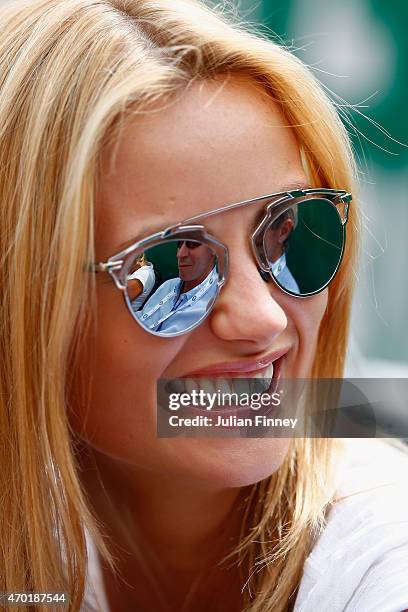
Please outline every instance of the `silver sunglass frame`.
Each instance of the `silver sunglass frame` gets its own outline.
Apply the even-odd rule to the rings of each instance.
[[[306,188],[274,193],[247,200],[229,204],[213,210],[195,215],[135,242],[126,248],[110,256],[106,261],[91,264],[91,272],[109,272],[117,288],[123,292],[125,302],[132,317],[146,332],[162,337],[175,337],[191,331],[203,322],[211,311],[222,287],[228,278],[229,268],[228,246],[207,232],[205,226],[195,223],[215,215],[244,206],[270,201],[265,210],[265,214],[250,236],[251,246],[260,274],[265,281],[271,279],[280,290],[293,297],[306,298],[319,293],[327,287],[338,271],[344,253],[345,237],[344,229],[348,218],[348,208],[353,196],[345,190],[320,188]],[[127,295],[127,275],[135,254],[161,243],[175,240],[197,240],[209,246],[216,253],[218,275],[217,292],[210,306],[204,316],[188,329],[176,333],[166,334],[146,329],[136,316],[132,308]],[[318,196],[326,200],[335,207],[343,230],[343,245],[338,264],[332,276],[323,287],[316,291],[306,294],[295,294],[282,287],[272,273],[265,254],[262,237],[267,227],[279,216],[297,203],[314,200]]]

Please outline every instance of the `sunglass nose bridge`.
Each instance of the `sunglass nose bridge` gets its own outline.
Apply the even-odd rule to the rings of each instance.
[[[172,236],[176,236],[182,232],[198,230],[205,231],[205,226],[196,224],[192,225],[187,225],[181,224],[183,225],[178,225],[169,227],[164,230],[162,234],[162,238],[167,238]]]

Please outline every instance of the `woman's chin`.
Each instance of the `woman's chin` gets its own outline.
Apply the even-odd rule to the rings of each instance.
[[[198,485],[218,488],[229,487],[241,487],[256,483],[266,478],[279,469],[287,453],[291,438],[249,438],[229,437],[227,438],[191,438],[177,439],[176,447],[171,450],[176,454],[178,477],[183,472],[183,478]]]

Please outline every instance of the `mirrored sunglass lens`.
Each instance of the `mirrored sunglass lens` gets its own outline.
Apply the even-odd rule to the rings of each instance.
[[[187,241],[178,241],[177,244],[177,248],[180,249],[184,246],[188,249],[194,249],[200,245],[200,244],[201,243],[189,240]]]
[[[218,263],[216,254],[210,246],[197,240],[175,241],[164,241],[134,256],[127,267],[127,278],[126,301],[132,314],[146,330],[165,336],[177,335],[191,329],[207,315],[213,304],[218,290]]]
[[[334,276],[342,257],[344,238],[344,229],[335,206],[328,200],[320,198],[313,198],[296,204],[284,212],[273,222],[264,234],[264,245],[265,253],[273,275],[283,289],[297,295],[307,295],[321,290]]]

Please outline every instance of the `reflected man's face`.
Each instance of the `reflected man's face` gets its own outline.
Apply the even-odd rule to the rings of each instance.
[[[290,218],[286,218],[280,223],[278,227],[270,227],[265,234],[265,246],[269,256],[269,261],[273,263],[279,259],[284,251],[284,245],[286,241],[290,236],[294,228],[294,221]]]
[[[203,244],[196,243],[189,241],[180,241],[178,244],[177,254],[179,273],[180,278],[184,281],[196,281],[198,284],[202,282],[210,272],[214,265],[214,255],[210,248]]]

